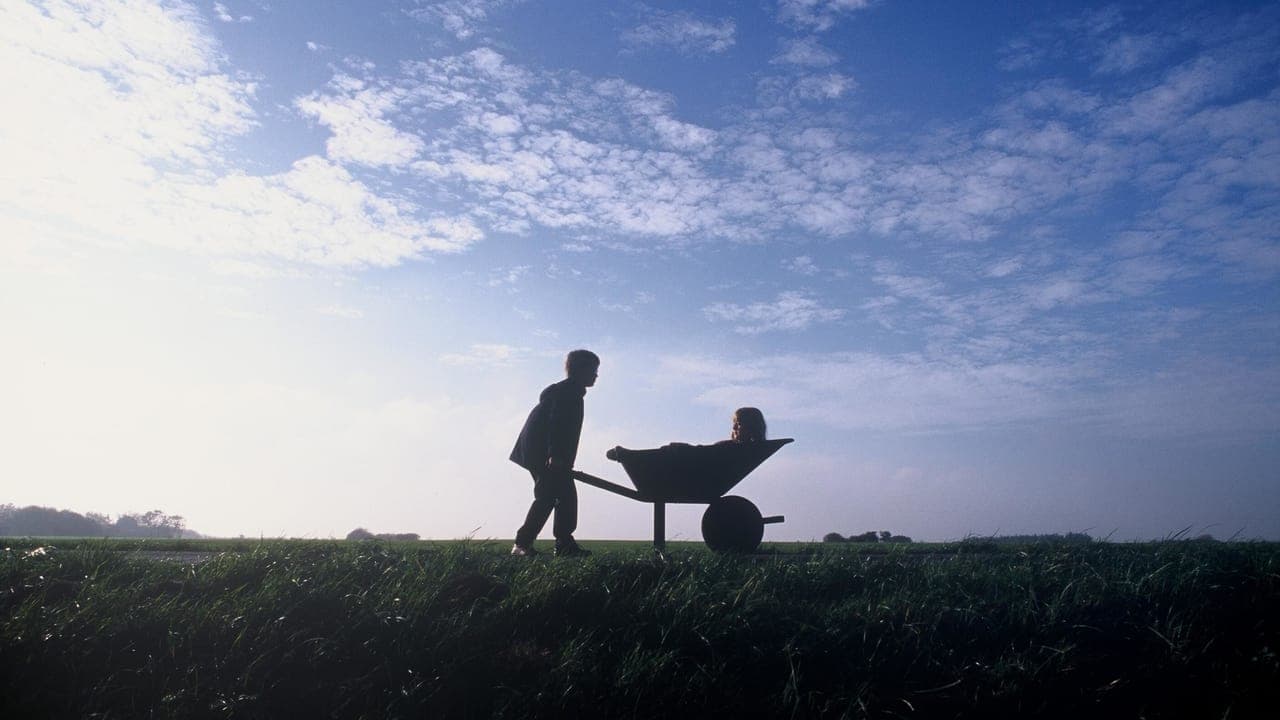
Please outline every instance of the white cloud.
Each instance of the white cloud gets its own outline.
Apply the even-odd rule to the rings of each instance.
[[[704,308],[703,313],[710,320],[734,323],[735,331],[744,334],[757,334],[774,331],[795,331],[804,330],[815,324],[836,321],[844,316],[845,310],[824,307],[819,302],[800,292],[788,291],[779,294],[773,302],[758,302],[745,305],[730,303],[715,303]]]
[[[374,88],[399,106],[431,108],[439,121],[454,117],[457,123],[438,128],[410,167],[428,181],[468,199],[475,214],[497,229],[525,234],[535,225],[651,238],[756,238],[790,223],[826,235],[844,235],[863,228],[886,234],[906,229],[953,239],[985,239],[1004,221],[1056,201],[1072,189],[1107,182],[1089,163],[1106,157],[1105,149],[1086,146],[1065,123],[1052,122],[1026,128],[1024,119],[987,131],[987,151],[965,137],[919,140],[926,151],[902,148],[874,153],[857,150],[858,136],[846,127],[796,127],[807,112],[791,105],[792,121],[765,122],[756,116],[719,130],[677,119],[672,97],[619,80],[595,80],[577,75],[528,72],[488,49],[409,65],[407,75],[395,80],[359,80],[359,88]],[[836,98],[852,89],[854,80],[836,72],[780,80],[781,101]],[[1031,103],[1078,106],[1061,88],[1040,87],[1016,113],[1040,112]],[[340,105],[331,90],[310,99]],[[401,108],[386,109],[387,117],[405,118]]]
[[[771,60],[772,63],[804,66],[811,67],[826,67],[834,64],[839,60],[839,56],[834,52],[824,47],[813,37],[803,37],[786,41],[783,50]]]
[[[463,366],[498,367],[508,367],[526,358],[530,353],[528,348],[499,344],[481,344],[472,344],[467,352],[459,353],[447,353],[440,356],[440,362],[449,365]]]
[[[1024,37],[1018,37],[1009,41],[1000,51],[1001,58],[998,64],[999,68],[1008,72],[1013,72],[1031,68],[1043,60],[1050,53],[1046,47],[1030,38]]]
[[[1184,232],[1211,217],[1196,198],[1227,197],[1218,190],[1233,184],[1264,188],[1266,146],[1202,164],[1204,142],[1184,143],[1175,133],[1211,132],[1262,143],[1248,128],[1266,127],[1267,111],[1255,109],[1208,119],[1220,94],[1208,88],[1238,86],[1251,61],[1231,57],[1223,48],[1186,62],[1163,76],[1130,81],[1139,93],[1084,91],[1062,79],[1031,86],[964,128],[941,128],[912,138],[875,137],[819,106],[849,96],[855,82],[835,71],[774,76],[761,82],[760,106],[716,127],[692,122],[679,116],[674,97],[621,80],[522,68],[491,49],[406,64],[401,76],[340,78],[304,100],[347,114],[333,120],[331,146],[374,121],[404,143],[389,143],[390,150],[333,152],[354,161],[405,163],[422,181],[408,196],[457,198],[476,220],[502,232],[529,233],[536,227],[609,236],[617,246],[647,240],[685,244],[726,239],[762,240],[787,228],[841,238],[865,231],[883,237],[985,243],[1065,204],[1087,208],[1119,183],[1143,182],[1160,197],[1185,167],[1202,168],[1195,178],[1188,176],[1166,208],[1200,205]],[[1265,212],[1226,225],[1204,245],[1232,263],[1268,267],[1272,244],[1256,238],[1267,219]],[[825,57],[813,40],[798,41],[788,62],[804,71]],[[1106,15],[1092,15],[1080,26],[1089,32],[1115,33]],[[431,113],[430,133],[414,114]],[[984,274],[1003,258],[973,270]],[[1249,231],[1230,239],[1226,228]]]
[[[820,269],[810,256],[797,256],[783,262],[783,267],[788,270],[802,275],[811,276],[818,274]]]
[[[611,233],[674,237],[702,231],[717,234],[732,231],[713,207],[717,182],[697,158],[714,149],[719,137],[715,131],[675,118],[672,97],[618,80],[597,81],[573,75],[530,73],[507,63],[502,56],[486,48],[459,56],[410,64],[393,90],[406,106],[431,108],[441,118],[456,117],[456,123],[435,131],[433,141],[409,167],[428,181],[445,185],[473,200],[473,211],[497,228],[525,233],[533,223],[556,228],[606,228]],[[331,91],[314,99],[324,102]]]
[[[460,39],[469,39],[487,22],[491,14],[505,7],[516,4],[523,0],[414,0],[416,7],[405,12],[411,17],[422,22],[439,23],[448,31]]]
[[[1022,267],[1022,261],[1018,258],[1008,258],[997,263],[987,271],[987,276],[995,278],[1003,278],[1018,272]]]
[[[1168,40],[1156,34],[1136,35],[1122,34],[1104,43],[1095,70],[1100,73],[1117,74],[1127,73],[1144,66],[1157,59],[1167,50]]]
[[[413,161],[425,145],[416,135],[400,131],[385,116],[394,110],[403,98],[403,91],[393,88],[370,86],[358,79],[345,75],[340,75],[331,80],[329,93],[313,93],[295,101],[295,106],[306,115],[315,118],[334,132],[326,144],[327,155],[333,160],[340,162],[351,162],[374,166],[385,165],[405,165]]]
[[[492,288],[503,287],[511,288],[519,284],[522,278],[526,276],[532,268],[528,265],[521,265],[508,268],[497,269],[491,272],[486,283],[487,286]]]
[[[494,136],[503,136],[516,134],[522,130],[522,124],[519,118],[513,115],[505,115],[489,112],[482,115],[479,119],[481,126]]]
[[[26,4],[0,7],[0,49],[8,101],[24,111],[5,113],[0,122],[0,136],[16,155],[5,158],[8,165],[49,176],[75,173],[84,157],[112,153],[116,162],[128,165],[124,172],[146,177],[153,171],[138,166],[153,160],[208,164],[226,137],[247,131],[255,124],[250,106],[256,87],[220,72],[217,47],[205,34],[197,13],[182,4],[159,9],[141,1],[109,4],[53,0],[45,14]]]
[[[1142,135],[1169,127],[1196,109],[1207,100],[1230,90],[1231,85],[1224,82],[1228,79],[1219,62],[1208,56],[1202,56],[1172,70],[1154,86],[1129,98],[1106,114],[1109,131],[1124,135]]]
[[[640,24],[622,34],[623,43],[634,46],[647,46],[668,47],[685,54],[716,53],[725,52],[735,44],[736,25],[732,19],[724,18],[713,21],[703,19],[684,11],[669,11],[647,8],[643,11],[644,19]]]
[[[1108,45],[1118,37],[1117,26],[1123,24],[1123,11],[1115,5],[1097,9],[1086,9],[1068,17],[1053,16],[1034,25],[1030,31],[1009,41],[1003,49],[999,66],[1007,72],[1028,69],[1050,59],[1071,58],[1084,61],[1093,61],[1108,54]],[[1124,55],[1123,51],[1116,49],[1116,55]]]
[[[778,10],[779,18],[782,22],[795,26],[821,32],[828,30],[843,16],[856,11],[866,9],[872,4],[870,0],[778,0]]]
[[[642,88],[622,80],[605,80],[594,83],[593,89],[597,96],[611,104],[616,103],[622,106],[632,118],[639,121],[651,131],[656,139],[664,146],[678,150],[696,150],[712,143],[716,136],[713,131],[696,125],[678,120],[671,115],[675,103],[669,95]]]
[[[1037,307],[1043,309],[1051,308],[1060,304],[1073,302],[1080,298],[1085,292],[1087,288],[1086,284],[1079,280],[1068,278],[1057,278],[1050,280],[1039,287],[1032,293],[1032,300]]]
[[[119,218],[121,234],[130,225],[139,237],[201,253],[269,257],[330,267],[391,266],[429,252],[455,252],[482,238],[482,233],[469,220],[445,217],[419,220],[414,206],[380,197],[346,170],[320,157],[299,159],[287,172],[268,176],[232,174],[208,184],[199,182],[170,182],[150,190],[147,204]]]
[[[253,17],[249,15],[243,15],[237,16],[233,15],[226,5],[220,2],[214,2],[214,9],[215,15],[221,22],[228,23],[244,23],[253,21]]]
[[[153,243],[213,256],[269,259],[334,266],[390,265],[433,251],[458,251],[483,236],[469,219],[444,216],[422,218],[420,209],[407,201],[382,197],[342,167],[317,157],[302,158],[285,172],[254,176],[227,167],[222,147],[255,126],[254,84],[231,76],[195,10],[181,3],[159,7],[143,2],[100,3],[53,0],[44,14],[27,5],[0,7],[0,69],[10,97],[24,112],[0,114],[0,143],[7,148],[7,172],[0,175],[0,221],[7,231],[30,233],[33,240],[56,234],[115,244]],[[12,207],[32,221],[17,225]]]
[[[835,99],[842,96],[857,86],[852,77],[841,73],[832,72],[805,76],[796,81],[794,92],[799,98],[808,100],[823,99]]]
[[[837,100],[853,91],[857,86],[856,80],[851,76],[837,72],[823,72],[784,76],[764,76],[757,84],[757,102],[762,106],[771,108],[774,114],[790,113],[796,115],[801,115],[807,111],[807,107],[820,102]]]
[[[640,307],[653,303],[657,299],[652,294],[644,291],[638,291],[633,294],[630,302],[622,302],[611,299],[600,299],[598,304],[603,309],[610,312],[617,312],[627,314],[632,314]]]

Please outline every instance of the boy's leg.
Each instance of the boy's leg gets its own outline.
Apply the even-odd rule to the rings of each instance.
[[[565,542],[574,544],[573,534],[576,530],[578,510],[578,502],[576,484],[570,474],[565,473],[559,483],[558,502],[555,506],[555,516],[553,524],[553,533],[558,546]]]
[[[531,546],[543,528],[557,504],[557,487],[551,473],[531,473],[534,481],[534,499],[530,506],[523,525],[518,529],[515,539],[515,544],[526,548]]]

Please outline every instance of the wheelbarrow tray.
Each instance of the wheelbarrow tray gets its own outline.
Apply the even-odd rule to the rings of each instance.
[[[656,449],[624,450],[618,453],[618,459],[638,492],[638,499],[648,502],[675,503],[710,503],[725,494],[784,445],[793,439],[776,439],[746,443],[719,443],[712,445],[671,445]]]

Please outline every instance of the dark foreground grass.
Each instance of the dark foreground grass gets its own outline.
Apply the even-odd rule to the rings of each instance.
[[[696,549],[676,549],[663,561],[635,546],[608,548],[585,561],[509,558],[494,544],[250,543],[197,565],[140,560],[113,543],[77,541],[44,549],[14,541],[0,556],[0,717],[350,717],[1170,717],[1273,717],[1280,701],[1280,547],[1274,544],[1041,545],[972,552],[953,546],[922,554],[919,547],[870,556],[850,546],[750,558],[719,557]]]

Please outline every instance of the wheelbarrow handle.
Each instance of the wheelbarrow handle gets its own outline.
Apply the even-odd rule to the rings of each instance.
[[[575,470],[571,473],[573,478],[580,482],[635,500],[644,501],[648,501],[635,490],[605,480],[594,476],[587,473]]]

